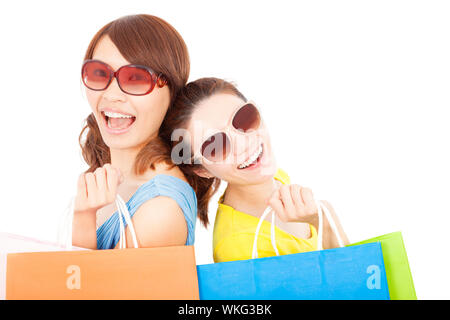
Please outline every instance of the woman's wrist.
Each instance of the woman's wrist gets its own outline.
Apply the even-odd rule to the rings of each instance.
[[[96,211],[91,209],[86,209],[88,210],[74,210],[73,223],[73,228],[76,229],[81,226],[81,229],[85,229],[88,226],[94,226],[96,229],[96,222],[97,218],[96,215]]]
[[[98,210],[94,209],[74,209],[74,215],[80,216],[81,215],[91,215],[95,216],[96,215],[96,211]]]
[[[318,229],[319,219],[318,214],[316,214],[306,221],[300,221],[306,223],[307,223],[314,226],[317,231]]]

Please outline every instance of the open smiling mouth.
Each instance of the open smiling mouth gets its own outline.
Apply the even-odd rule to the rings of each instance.
[[[110,130],[107,130],[112,133],[122,133],[128,130],[136,120],[136,117],[128,114],[119,113],[107,111],[102,111],[101,114],[104,119],[106,127]]]
[[[263,145],[262,143],[257,150],[244,162],[239,165],[238,168],[239,170],[248,169],[255,167],[259,164],[264,152]]]

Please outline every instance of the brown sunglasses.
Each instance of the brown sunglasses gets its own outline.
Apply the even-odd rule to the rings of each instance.
[[[99,60],[86,60],[82,66],[82,80],[85,86],[90,89],[96,91],[102,91],[107,89],[114,77],[116,78],[120,89],[126,94],[138,96],[149,94],[153,90],[156,85],[160,88],[167,84],[166,78],[161,74],[157,75],[151,68],[145,66],[132,64],[123,66],[116,71],[115,71],[107,64]]]

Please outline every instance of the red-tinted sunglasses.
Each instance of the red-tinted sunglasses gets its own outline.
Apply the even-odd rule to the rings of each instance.
[[[239,107],[231,119],[228,128],[232,128],[240,133],[248,133],[251,131],[255,131],[261,126],[261,117],[257,108],[253,102],[246,102],[243,106]],[[201,147],[201,155],[212,162],[216,162],[225,160],[231,152],[231,141],[226,132],[218,132],[204,141]]]
[[[157,76],[151,68],[145,66],[132,64],[123,66],[114,72],[114,70],[107,64],[98,60],[86,60],[82,66],[82,80],[85,86],[91,90],[98,91],[106,90],[115,76],[119,86],[124,93],[137,96],[149,94],[153,90],[156,84],[160,88],[167,84],[166,78],[161,73]]]

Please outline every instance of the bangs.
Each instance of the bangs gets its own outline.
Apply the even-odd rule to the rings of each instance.
[[[168,62],[168,55],[162,54],[161,49],[161,41],[158,36],[158,30],[155,29],[153,25],[146,24],[138,21],[138,17],[124,17],[113,22],[108,30],[106,30],[105,35],[109,36],[111,40],[115,45],[124,58],[134,64],[138,64],[148,66],[156,72],[163,72],[163,68],[162,66]]]
[[[156,73],[161,73],[165,75],[168,82],[169,88],[173,88],[177,91],[185,85],[188,79],[190,70],[190,63],[188,51],[185,43],[180,34],[169,24],[160,18],[154,16],[142,14],[144,15],[136,15],[124,16],[109,23],[99,30],[92,40],[86,52],[85,59],[91,59],[95,48],[97,44],[104,36],[108,36],[117,48],[123,57],[131,63],[142,65],[149,67]],[[172,97],[176,93],[172,91]]]

